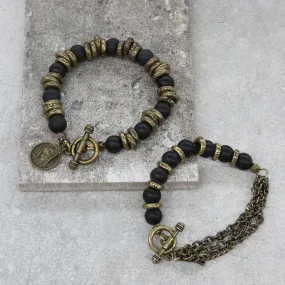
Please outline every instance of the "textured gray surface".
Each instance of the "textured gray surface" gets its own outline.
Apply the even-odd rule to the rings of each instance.
[[[50,1],[28,0],[26,4],[26,61],[24,73],[24,82],[21,150],[20,189],[26,191],[102,190],[141,190],[149,179],[149,174],[166,149],[177,143],[178,138],[194,137],[194,114],[189,28],[189,10],[184,0],[171,1],[166,7],[163,0],[155,1],[95,1],[91,0],[77,1]],[[130,36],[137,40],[144,48],[149,48],[159,57],[170,63],[176,83],[177,92],[181,97],[179,104],[174,107],[172,115],[153,137],[141,143],[137,151],[124,151],[117,155],[105,152],[91,165],[80,167],[74,172],[68,168],[69,157],[62,157],[60,165],[47,172],[38,171],[30,163],[28,154],[34,145],[43,141],[56,141],[55,136],[49,131],[46,120],[42,115],[42,106],[40,78],[47,72],[47,68],[54,60],[54,52],[94,38],[95,33],[107,38],[114,37],[125,39]],[[91,123],[95,125],[94,137],[98,140],[103,140],[139,122],[142,111],[153,107],[156,102],[156,86],[140,66],[129,61],[115,58],[106,58],[84,63],[69,74],[64,83],[64,95],[62,100],[68,123],[67,133],[71,141],[82,135],[86,124]],[[184,169],[175,175],[167,187],[173,189],[188,189],[192,182],[198,182],[197,162],[191,161],[188,165],[188,169]]]
[[[110,285],[190,284],[203,285],[284,285],[285,275],[284,269],[285,259],[284,243],[285,227],[285,185],[284,181],[285,133],[284,117],[285,39],[285,12],[284,1],[211,1],[207,0],[191,1],[191,28],[194,69],[195,110],[199,134],[218,142],[231,145],[252,154],[255,160],[270,170],[271,188],[267,207],[265,211],[265,221],[259,231],[230,253],[201,267],[195,264],[168,262],[155,266],[150,262],[151,254],[147,244],[147,237],[150,227],[144,222],[143,215],[141,192],[131,191],[113,191],[50,193],[27,193],[19,191],[19,153],[22,69],[23,65],[24,3],[18,0],[0,1],[1,44],[0,49],[0,92],[1,96],[0,115],[0,181],[0,285],[83,285],[87,284]],[[172,225],[179,221],[186,222],[186,228],[179,238],[179,245],[214,234],[236,218],[250,198],[250,189],[253,176],[209,160],[199,159],[200,184],[197,190],[165,191],[162,198],[164,218],[163,223]]]

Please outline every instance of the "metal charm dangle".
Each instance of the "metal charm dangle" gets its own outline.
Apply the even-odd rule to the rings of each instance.
[[[149,245],[151,248],[155,253],[152,258],[152,262],[156,264],[158,264],[161,260],[163,256],[166,260],[174,260],[175,258],[175,250],[174,252],[177,242],[177,238],[175,237],[179,234],[178,233],[183,231],[185,227],[186,226],[182,223],[180,222],[175,226],[175,230],[168,226],[160,225],[154,226],[149,235],[148,241]],[[159,249],[154,245],[154,237],[158,236],[156,237],[158,237],[163,248]]]
[[[34,147],[31,153],[31,161],[33,165],[37,168],[41,170],[49,170],[55,167],[59,162],[62,153],[66,151],[66,145],[64,144],[58,144],[46,142],[47,143],[41,143]]]

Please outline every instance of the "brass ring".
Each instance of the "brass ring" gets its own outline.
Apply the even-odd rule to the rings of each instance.
[[[157,225],[159,226],[155,226],[151,231],[148,238],[148,242],[151,249],[156,253],[158,253],[160,250],[154,244],[153,240],[155,235],[159,233],[160,232],[165,231],[169,233],[173,239],[173,240],[169,249],[164,251],[164,254],[167,254],[173,251],[176,246],[177,240],[175,236],[174,238],[175,232],[171,227],[163,225]]]
[[[203,155],[206,149],[206,143],[205,139],[201,136],[200,136],[194,140],[195,143],[198,142],[200,143],[200,149],[198,153],[198,155],[201,155],[199,156]]]
[[[98,55],[96,45],[94,41],[95,40],[90,41],[89,43],[92,55],[93,58],[96,58]]]
[[[159,203],[145,203],[143,206],[144,209],[156,209],[161,207],[161,204]]]
[[[84,165],[92,163],[98,156],[99,154],[99,146],[97,142],[94,138],[90,137],[89,137],[87,141],[91,142],[94,147],[94,153],[90,158],[85,160],[81,159],[78,160],[78,163]],[[71,148],[71,155],[74,157],[76,153],[76,149],[78,144],[82,139],[82,137],[81,137],[77,139],[76,139],[72,145]]]
[[[92,53],[90,45],[88,42],[85,42],[84,44],[84,48],[87,59],[87,60],[91,61],[89,60],[92,60]]]
[[[235,167],[237,161],[239,157],[240,151],[239,150],[235,150],[234,153],[234,155],[231,162],[231,166]]]
[[[173,172],[173,168],[168,165],[168,164],[161,161],[160,163],[159,161],[157,165],[162,168],[168,171],[169,174],[172,174]]]
[[[151,181],[148,182],[149,187],[150,187],[156,190],[162,191],[163,190],[163,186],[155,182]]]
[[[221,152],[221,145],[217,143],[216,142],[216,147],[214,156],[213,157],[214,162],[215,161],[219,159]]]
[[[178,147],[178,146],[174,146],[170,149],[176,152],[179,156],[181,158],[181,162],[184,163],[186,158],[184,153],[181,148]]]
[[[120,41],[117,47],[117,49],[116,53],[118,57],[123,57],[123,49],[125,41]]]

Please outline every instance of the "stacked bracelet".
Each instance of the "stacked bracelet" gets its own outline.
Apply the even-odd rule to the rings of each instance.
[[[69,165],[71,169],[77,168],[78,164],[86,164],[95,160],[99,153],[99,150],[105,149],[112,153],[117,153],[124,149],[136,149],[139,141],[147,139],[156,129],[166,119],[170,116],[172,107],[179,101],[179,97],[176,93],[174,87],[174,79],[169,75],[170,71],[170,65],[163,62],[148,49],[144,49],[136,42],[131,37],[124,41],[113,38],[106,40],[100,37],[95,37],[94,39],[81,45],[72,46],[69,50],[61,51],[56,53],[56,59],[49,69],[49,73],[42,77],[41,83],[44,89],[43,97],[44,105],[44,112],[47,119],[49,128],[52,132],[61,134],[59,146],[45,144],[36,147],[31,154],[32,161],[35,166],[41,169],[49,169],[53,167],[57,164],[59,155],[62,153],[72,154],[73,158]],[[100,57],[108,56],[126,58],[141,65],[157,85],[158,103],[152,108],[143,112],[141,117],[141,121],[133,127],[129,128],[126,132],[122,131],[119,134],[108,137],[106,141],[98,143],[91,136],[94,128],[90,125],[86,126],[85,140],[81,139],[77,140],[72,152],[72,144],[66,136],[65,132],[67,125],[61,101],[61,96],[63,79],[68,72],[79,63],[87,60],[91,60]],[[91,149],[96,150],[89,160],[84,160],[80,159],[81,155],[87,149]],[[43,157],[42,155],[44,150],[47,155]]]
[[[161,160],[156,168],[151,171],[150,178],[151,180],[143,193],[143,198],[145,202],[142,208],[146,209],[145,216],[146,222],[154,226],[149,235],[149,244],[151,248],[155,253],[152,259],[154,263],[159,263],[162,257],[168,260],[179,260],[196,262],[200,264],[204,264],[208,260],[218,257],[232,249],[236,244],[241,242],[256,230],[263,221],[263,215],[262,211],[265,206],[266,199],[268,192],[268,175],[263,176],[258,174],[262,169],[259,165],[254,163],[250,155],[246,153],[241,153],[237,150],[233,150],[230,146],[225,145],[215,144],[208,140],[204,140],[204,137],[199,137],[193,142],[187,140],[183,140],[163,155]],[[222,232],[213,237],[208,237],[201,241],[176,249],[176,235],[184,229],[184,223],[177,223],[175,230],[167,226],[158,225],[162,219],[162,214],[160,207],[161,191],[169,176],[178,165],[183,162],[192,155],[199,155],[206,158],[210,157],[214,160],[218,160],[224,163],[229,163],[233,166],[241,170],[250,170],[257,175],[253,188],[253,198],[247,206],[245,213],[241,214],[235,223]],[[162,245],[161,250],[154,245],[154,236],[158,236]]]

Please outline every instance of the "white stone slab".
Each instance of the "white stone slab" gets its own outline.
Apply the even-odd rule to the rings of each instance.
[[[149,178],[149,174],[166,150],[183,138],[193,138],[195,129],[193,113],[194,109],[193,101],[189,27],[188,28],[189,10],[184,0],[175,0],[165,6],[164,1],[120,1],[116,2],[84,0],[75,2],[54,0],[50,1],[28,0],[26,4],[26,57],[24,75],[20,178],[20,189],[24,191],[104,190],[142,190]],[[29,160],[29,153],[33,146],[43,141],[56,141],[56,136],[49,131],[46,121],[42,114],[42,106],[40,78],[46,73],[49,66],[54,60],[54,53],[61,49],[69,48],[73,45],[93,38],[96,33],[106,38],[115,37],[122,39],[132,36],[145,48],[149,48],[159,57],[170,63],[172,70],[172,74],[176,81],[177,91],[182,100],[173,110],[173,114],[154,136],[142,142],[137,151],[122,151],[118,156],[104,152],[94,164],[82,167],[75,171],[68,169],[69,157],[62,157],[61,162],[55,169],[45,172],[34,169]],[[87,62],[72,71],[66,78],[64,85],[64,95],[62,100],[68,123],[67,134],[72,141],[83,134],[84,126],[88,123],[93,123],[95,127],[94,137],[98,140],[104,140],[109,136],[136,124],[140,120],[141,112],[153,106],[156,101],[156,87],[141,67],[129,61],[111,58],[105,58],[91,62]],[[173,176],[167,187],[174,189],[187,189],[198,180],[197,163],[191,160],[188,167],[182,169]]]

